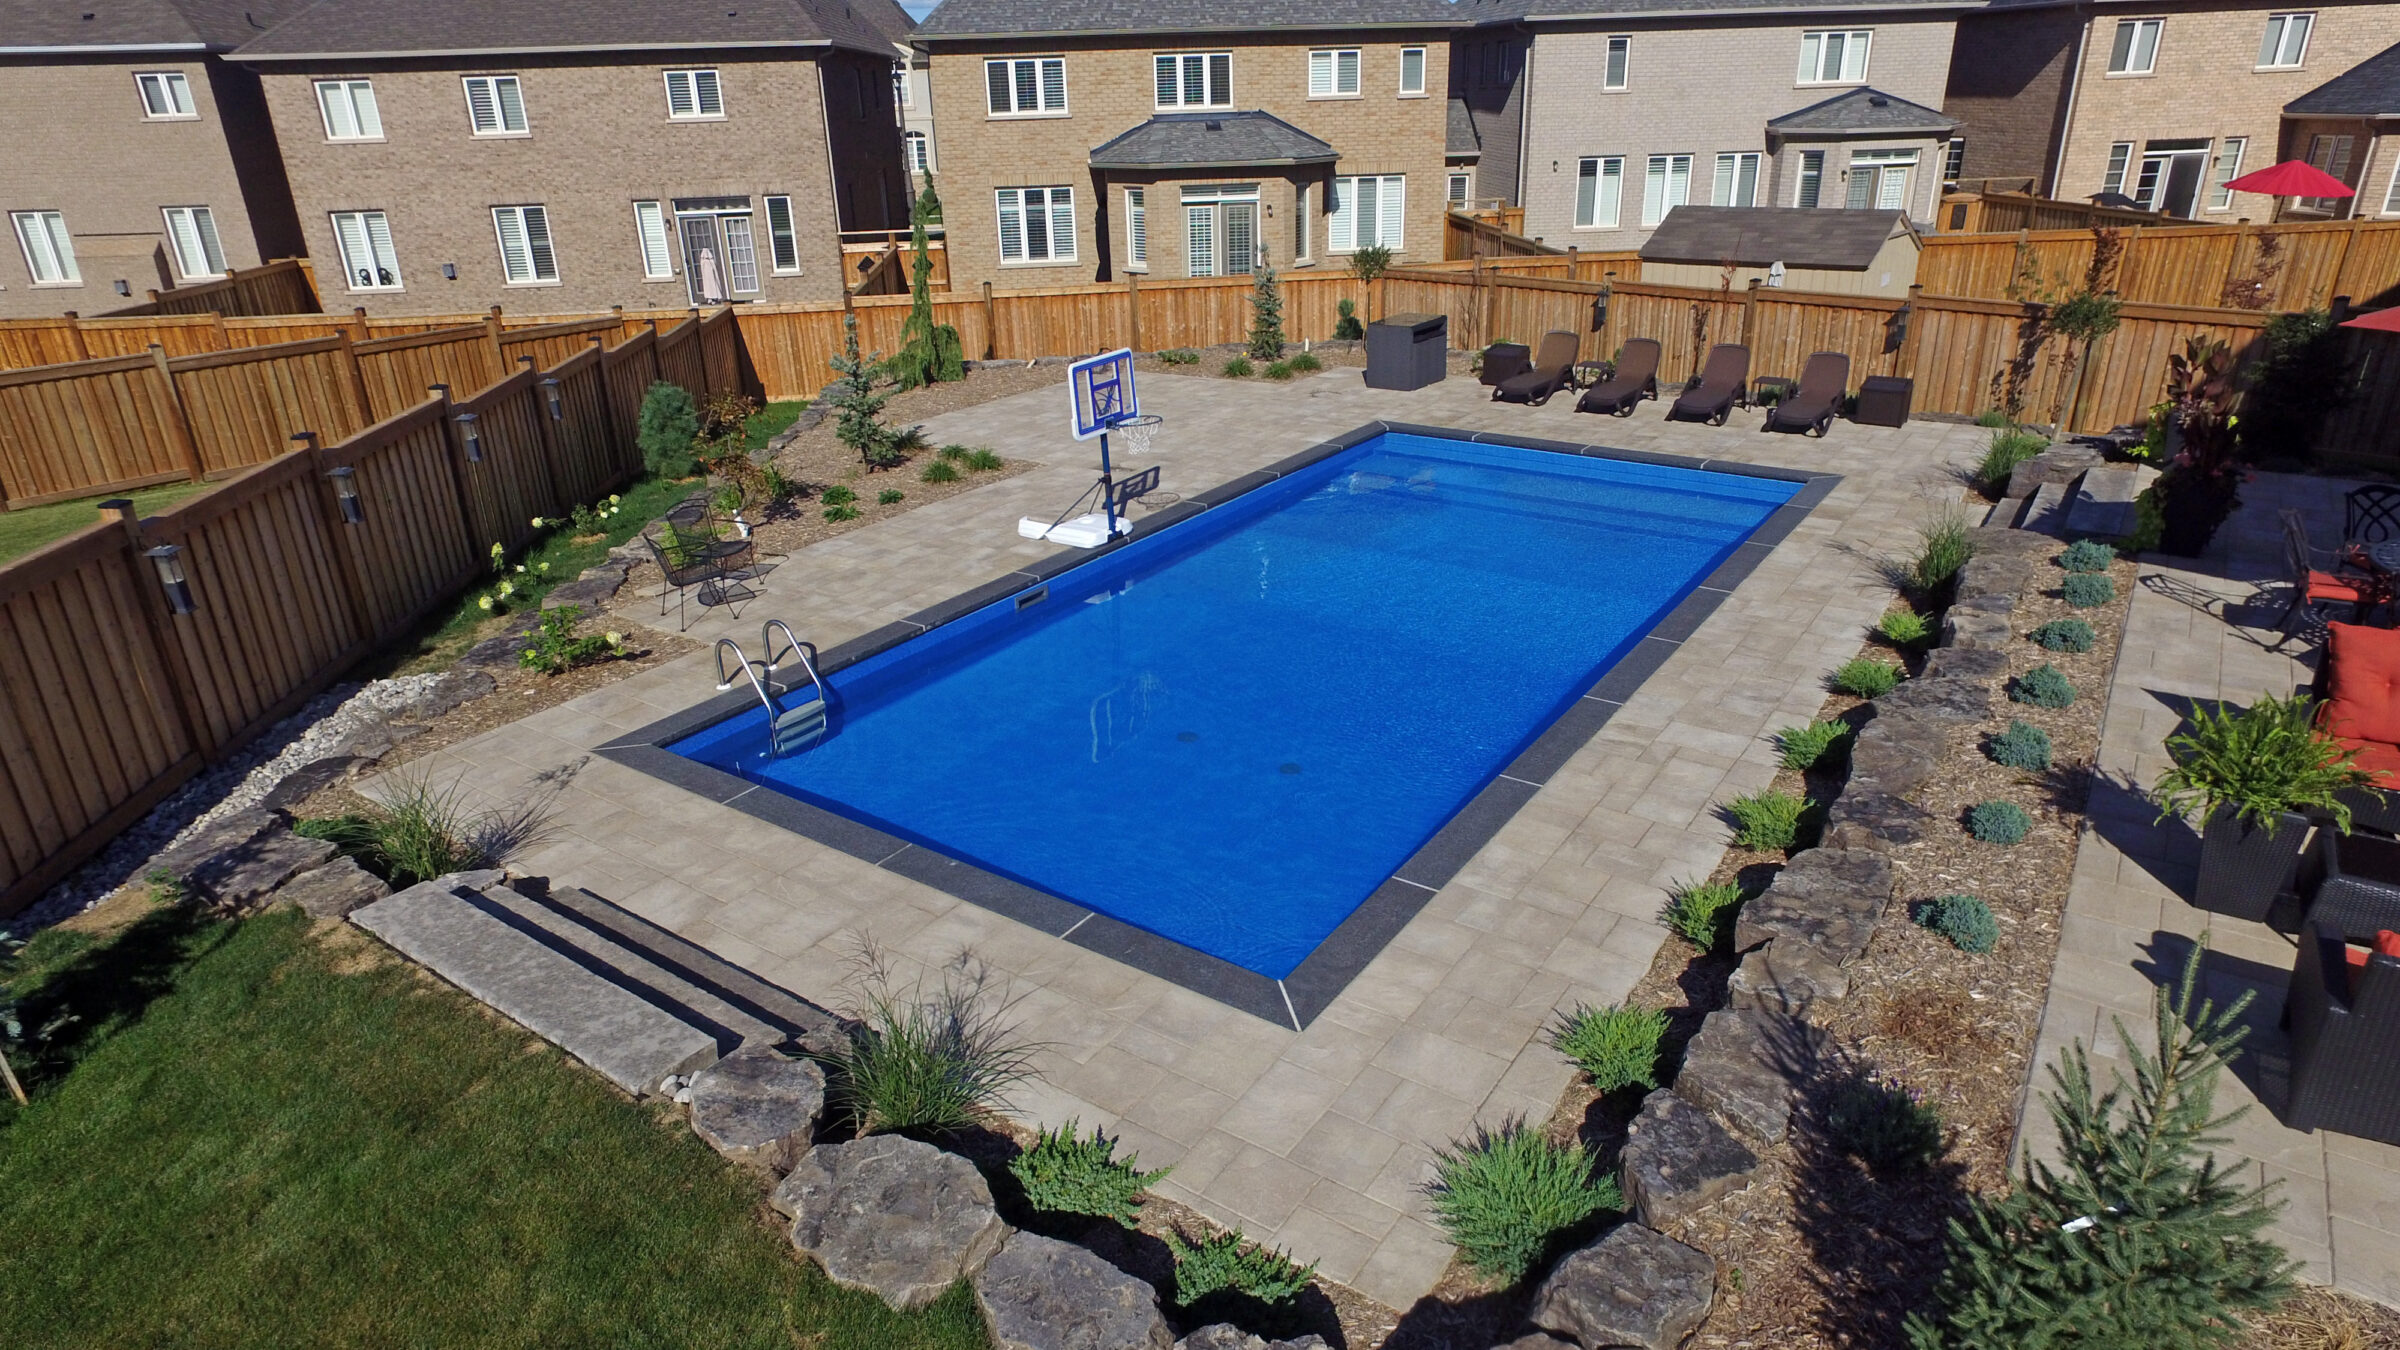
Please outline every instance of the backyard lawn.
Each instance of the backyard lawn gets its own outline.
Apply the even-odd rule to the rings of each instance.
[[[981,1348],[986,1332],[962,1289],[922,1314],[894,1316],[875,1298],[835,1289],[765,1221],[763,1182],[721,1163],[667,1109],[629,1104],[545,1045],[389,957],[353,929],[318,938],[296,910],[230,923],[178,908],[152,908],[113,937],[49,929],[0,971],[14,981],[28,1035],[70,1014],[36,1053],[10,1049],[34,1096],[30,1109],[0,1109],[0,1338],[12,1347],[551,1346]]]
[[[215,485],[186,481],[121,493],[0,512],[0,564],[96,523],[98,502],[117,496],[131,497],[140,513],[156,511]]]

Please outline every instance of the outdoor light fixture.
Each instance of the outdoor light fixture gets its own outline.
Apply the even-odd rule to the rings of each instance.
[[[123,279],[118,279],[113,284],[114,292],[122,297],[129,297],[131,293],[130,281]]]
[[[1902,306],[1892,314],[1888,322],[1885,348],[1886,352],[1899,350],[1905,343],[1909,326],[1913,316],[1913,305],[1904,302]]]
[[[353,525],[362,524],[364,519],[363,506],[355,481],[355,467],[343,466],[328,471],[327,476],[332,480],[339,508],[345,523]]]
[[[483,458],[483,448],[479,430],[477,413],[463,412],[456,415],[455,420],[460,426],[467,458],[470,463],[480,463]]]
[[[562,382],[558,377],[546,377],[540,381],[546,396],[551,417],[555,421],[564,421]]]
[[[457,277],[457,265],[453,262],[444,262],[440,268],[441,274],[446,280],[455,281]]]
[[[151,559],[173,614],[188,615],[196,612],[196,605],[189,585],[180,563],[180,547],[172,545],[163,545],[146,550],[146,556]]]

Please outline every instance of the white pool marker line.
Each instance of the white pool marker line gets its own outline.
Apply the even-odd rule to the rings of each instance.
[[[1296,1032],[1304,1030],[1283,981],[1279,979],[1276,983],[1285,1003],[1288,1015]]]
[[[1093,917],[1095,912],[1087,910],[1087,913],[1059,935],[1062,940],[1071,936],[1073,932],[1077,930]]]
[[[1516,782],[1528,786],[1539,788],[1545,786],[1545,784],[1524,779],[1503,772],[1497,775],[1498,778]]]
[[[1390,879],[1422,889],[1432,893],[1438,893],[1439,888],[1428,885],[1394,873]]]
[[[900,848],[896,849],[890,854],[873,864],[878,867],[882,867],[914,845],[903,842]]]

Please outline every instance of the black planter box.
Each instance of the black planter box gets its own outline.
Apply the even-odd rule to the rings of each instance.
[[[2210,816],[2203,831],[2195,906],[2205,911],[2265,923],[2278,900],[2294,888],[2312,822],[2305,817],[2285,812],[2272,836],[2261,826],[2237,819],[2230,807],[2220,807]]]
[[[1870,376],[1861,381],[1852,420],[1856,424],[1895,427],[1903,426],[1909,418],[1913,397],[1913,379],[1892,376]]]

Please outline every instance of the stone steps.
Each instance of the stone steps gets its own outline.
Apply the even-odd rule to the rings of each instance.
[[[2158,475],[2155,469],[2129,464],[2107,464],[2087,470],[2076,488],[2067,513],[2066,529],[2070,537],[2089,537],[2107,540],[2124,538],[2134,533],[2138,525],[2136,498]]]
[[[2018,522],[2018,528],[2063,538],[2067,529],[2067,518],[2070,501],[2069,484],[2054,482],[2042,485],[2027,500],[2023,517]]]

